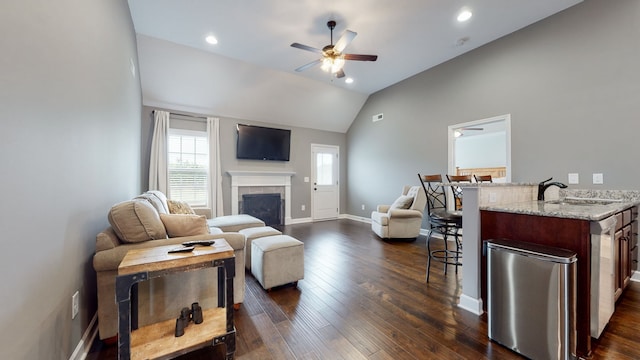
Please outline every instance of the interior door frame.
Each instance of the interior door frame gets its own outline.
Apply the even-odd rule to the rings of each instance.
[[[335,163],[335,167],[336,191],[336,201],[337,211],[336,218],[338,218],[340,214],[340,162],[340,147],[337,145],[333,145],[319,144],[311,143],[311,155],[310,153],[311,160],[311,181],[309,182],[311,195],[311,210],[310,214],[312,222],[316,220],[315,207],[315,189],[314,191],[316,176],[316,167],[315,150],[318,148],[327,148],[335,150],[337,158],[337,162]]]
[[[511,155],[511,113],[497,116],[463,123],[451,125],[448,128],[448,174],[455,174],[455,131],[467,127],[475,127],[487,124],[501,121],[505,121],[506,143],[506,182],[510,183],[512,178]]]

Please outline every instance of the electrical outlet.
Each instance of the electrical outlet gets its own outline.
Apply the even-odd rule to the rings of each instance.
[[[494,192],[490,192],[489,195],[489,201],[490,203],[494,203],[497,202],[497,194]]]
[[[78,315],[79,309],[79,292],[77,291],[73,294],[72,299],[72,319],[76,319],[74,318]]]
[[[569,173],[568,176],[568,183],[571,184],[579,184],[579,174],[577,173]]]
[[[593,173],[593,184],[603,184],[603,174],[601,173]]]
[[[306,209],[306,205],[301,205],[301,211],[305,211]]]
[[[365,206],[363,203],[361,206],[362,210],[365,210]]]

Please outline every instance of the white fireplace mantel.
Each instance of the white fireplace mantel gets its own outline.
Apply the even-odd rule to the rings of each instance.
[[[226,172],[231,176],[231,208],[233,215],[238,214],[239,192],[239,187],[255,187],[280,186],[284,187],[285,210],[284,219],[285,225],[291,223],[291,177],[296,173],[289,171],[259,171],[237,170],[231,170]]]

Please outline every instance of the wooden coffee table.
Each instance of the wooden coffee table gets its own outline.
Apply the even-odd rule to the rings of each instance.
[[[120,359],[150,359],[172,357],[204,347],[224,343],[226,347],[226,359],[232,359],[235,351],[235,329],[233,321],[233,278],[235,274],[235,257],[233,249],[224,239],[217,239],[213,246],[196,246],[192,252],[168,253],[167,251],[181,245],[175,245],[129,250],[118,267],[118,275],[116,279],[116,298],[118,305],[119,321],[118,355]],[[175,337],[175,319],[165,321],[138,328],[137,319],[137,286],[139,282],[179,272],[193,271],[212,267],[218,267],[218,308],[203,309],[204,322],[195,326],[188,326],[183,336]]]

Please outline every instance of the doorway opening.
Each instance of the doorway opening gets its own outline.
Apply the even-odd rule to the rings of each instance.
[[[511,182],[511,118],[509,114],[448,126],[448,173],[456,175],[492,175],[493,182]]]

